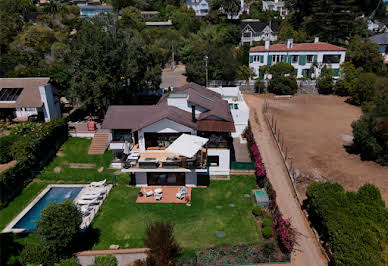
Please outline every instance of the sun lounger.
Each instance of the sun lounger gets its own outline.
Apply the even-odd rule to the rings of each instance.
[[[100,194],[94,194],[92,195],[88,194],[84,194],[80,196],[80,199],[83,200],[90,200],[97,199],[103,196]]]
[[[106,179],[98,182],[94,182],[90,183],[90,186],[93,187],[102,187],[106,185]]]
[[[161,200],[163,196],[161,195],[163,194],[157,194],[157,192],[154,196],[155,200]]]
[[[77,202],[77,204],[82,205],[89,205],[98,203],[98,200],[97,199],[89,200],[85,200],[79,199]]]
[[[145,188],[144,192],[146,196],[147,197],[152,196],[154,194],[152,190],[146,190]]]
[[[176,198],[181,199],[183,199],[187,193],[187,191],[186,187],[182,187],[184,188],[180,188],[176,194]]]

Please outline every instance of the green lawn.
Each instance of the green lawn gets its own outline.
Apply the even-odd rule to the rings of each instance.
[[[253,176],[232,176],[230,181],[211,181],[211,185],[207,188],[195,188],[192,192],[192,206],[188,208],[185,204],[147,203],[135,203],[139,188],[132,188],[125,186],[130,181],[121,176],[120,185],[112,190],[104,205],[93,222],[93,227],[100,231],[100,237],[93,249],[108,249],[110,244],[119,244],[123,249],[127,243],[129,248],[136,248],[145,247],[142,239],[144,235],[146,224],[156,220],[167,220],[175,223],[175,236],[182,247],[191,250],[207,248],[211,245],[219,246],[235,243],[256,243],[261,241],[256,224],[251,214],[253,203],[252,198],[245,198],[243,194],[251,194],[251,190],[255,188],[255,180]],[[227,235],[223,238],[216,237],[216,231],[224,231]],[[223,207],[217,210],[217,204]],[[235,207],[230,207],[229,204],[235,204]]]
[[[88,150],[91,143],[91,139],[70,137],[62,146],[59,151],[60,156],[56,156],[54,160],[36,177],[42,180],[62,181],[82,182],[96,181],[112,177],[114,170],[108,169],[112,159],[112,152],[108,150],[104,155],[88,155]],[[94,164],[97,166],[92,169],[79,169],[69,168],[69,163],[83,163]],[[61,167],[61,173],[55,173],[54,170],[56,167]],[[104,171],[100,173],[96,171],[101,167],[104,167]]]
[[[0,210],[0,231],[4,229],[24,208],[47,186],[47,184],[42,182],[32,182],[28,187],[24,189],[22,193],[18,196],[10,203],[8,205],[6,208]]]

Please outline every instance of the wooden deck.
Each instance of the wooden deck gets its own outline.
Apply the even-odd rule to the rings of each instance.
[[[138,196],[136,202],[137,203],[186,203],[185,197],[181,200],[177,198],[176,199],[176,194],[181,186],[168,187],[154,186],[150,186],[148,187],[141,188],[141,192],[143,192],[143,196],[142,197]],[[155,200],[154,196],[146,197],[144,191],[147,190],[153,190],[157,189],[158,188],[162,189],[163,193],[162,192],[163,198],[160,200]],[[187,196],[191,201],[191,187],[186,187],[188,193]]]

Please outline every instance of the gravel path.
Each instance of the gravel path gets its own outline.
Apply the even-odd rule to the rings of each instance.
[[[262,113],[262,109],[264,102],[264,97],[258,97],[254,95],[245,94],[244,98],[250,109],[250,121],[255,139],[260,149],[266,168],[268,177],[277,193],[277,202],[280,210],[286,218],[290,218],[293,226],[300,235],[297,240],[298,244],[292,255],[292,265],[302,266],[303,265],[309,266],[322,265],[328,265],[328,260],[324,257],[303,213],[297,200],[294,196],[292,186],[290,182],[278,150],[273,140],[270,130],[266,124]],[[258,123],[255,118],[255,112],[257,113]]]

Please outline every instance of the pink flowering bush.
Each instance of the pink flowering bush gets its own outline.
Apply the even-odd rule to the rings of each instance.
[[[250,154],[255,166],[256,170],[256,179],[258,184],[266,188],[270,200],[269,203],[269,208],[273,216],[274,226],[280,249],[286,254],[290,254],[296,242],[296,232],[291,226],[289,219],[284,219],[277,205],[276,198],[276,192],[273,188],[266,175],[266,171],[264,163],[259,149],[256,143],[249,125],[244,134],[247,140]]]

